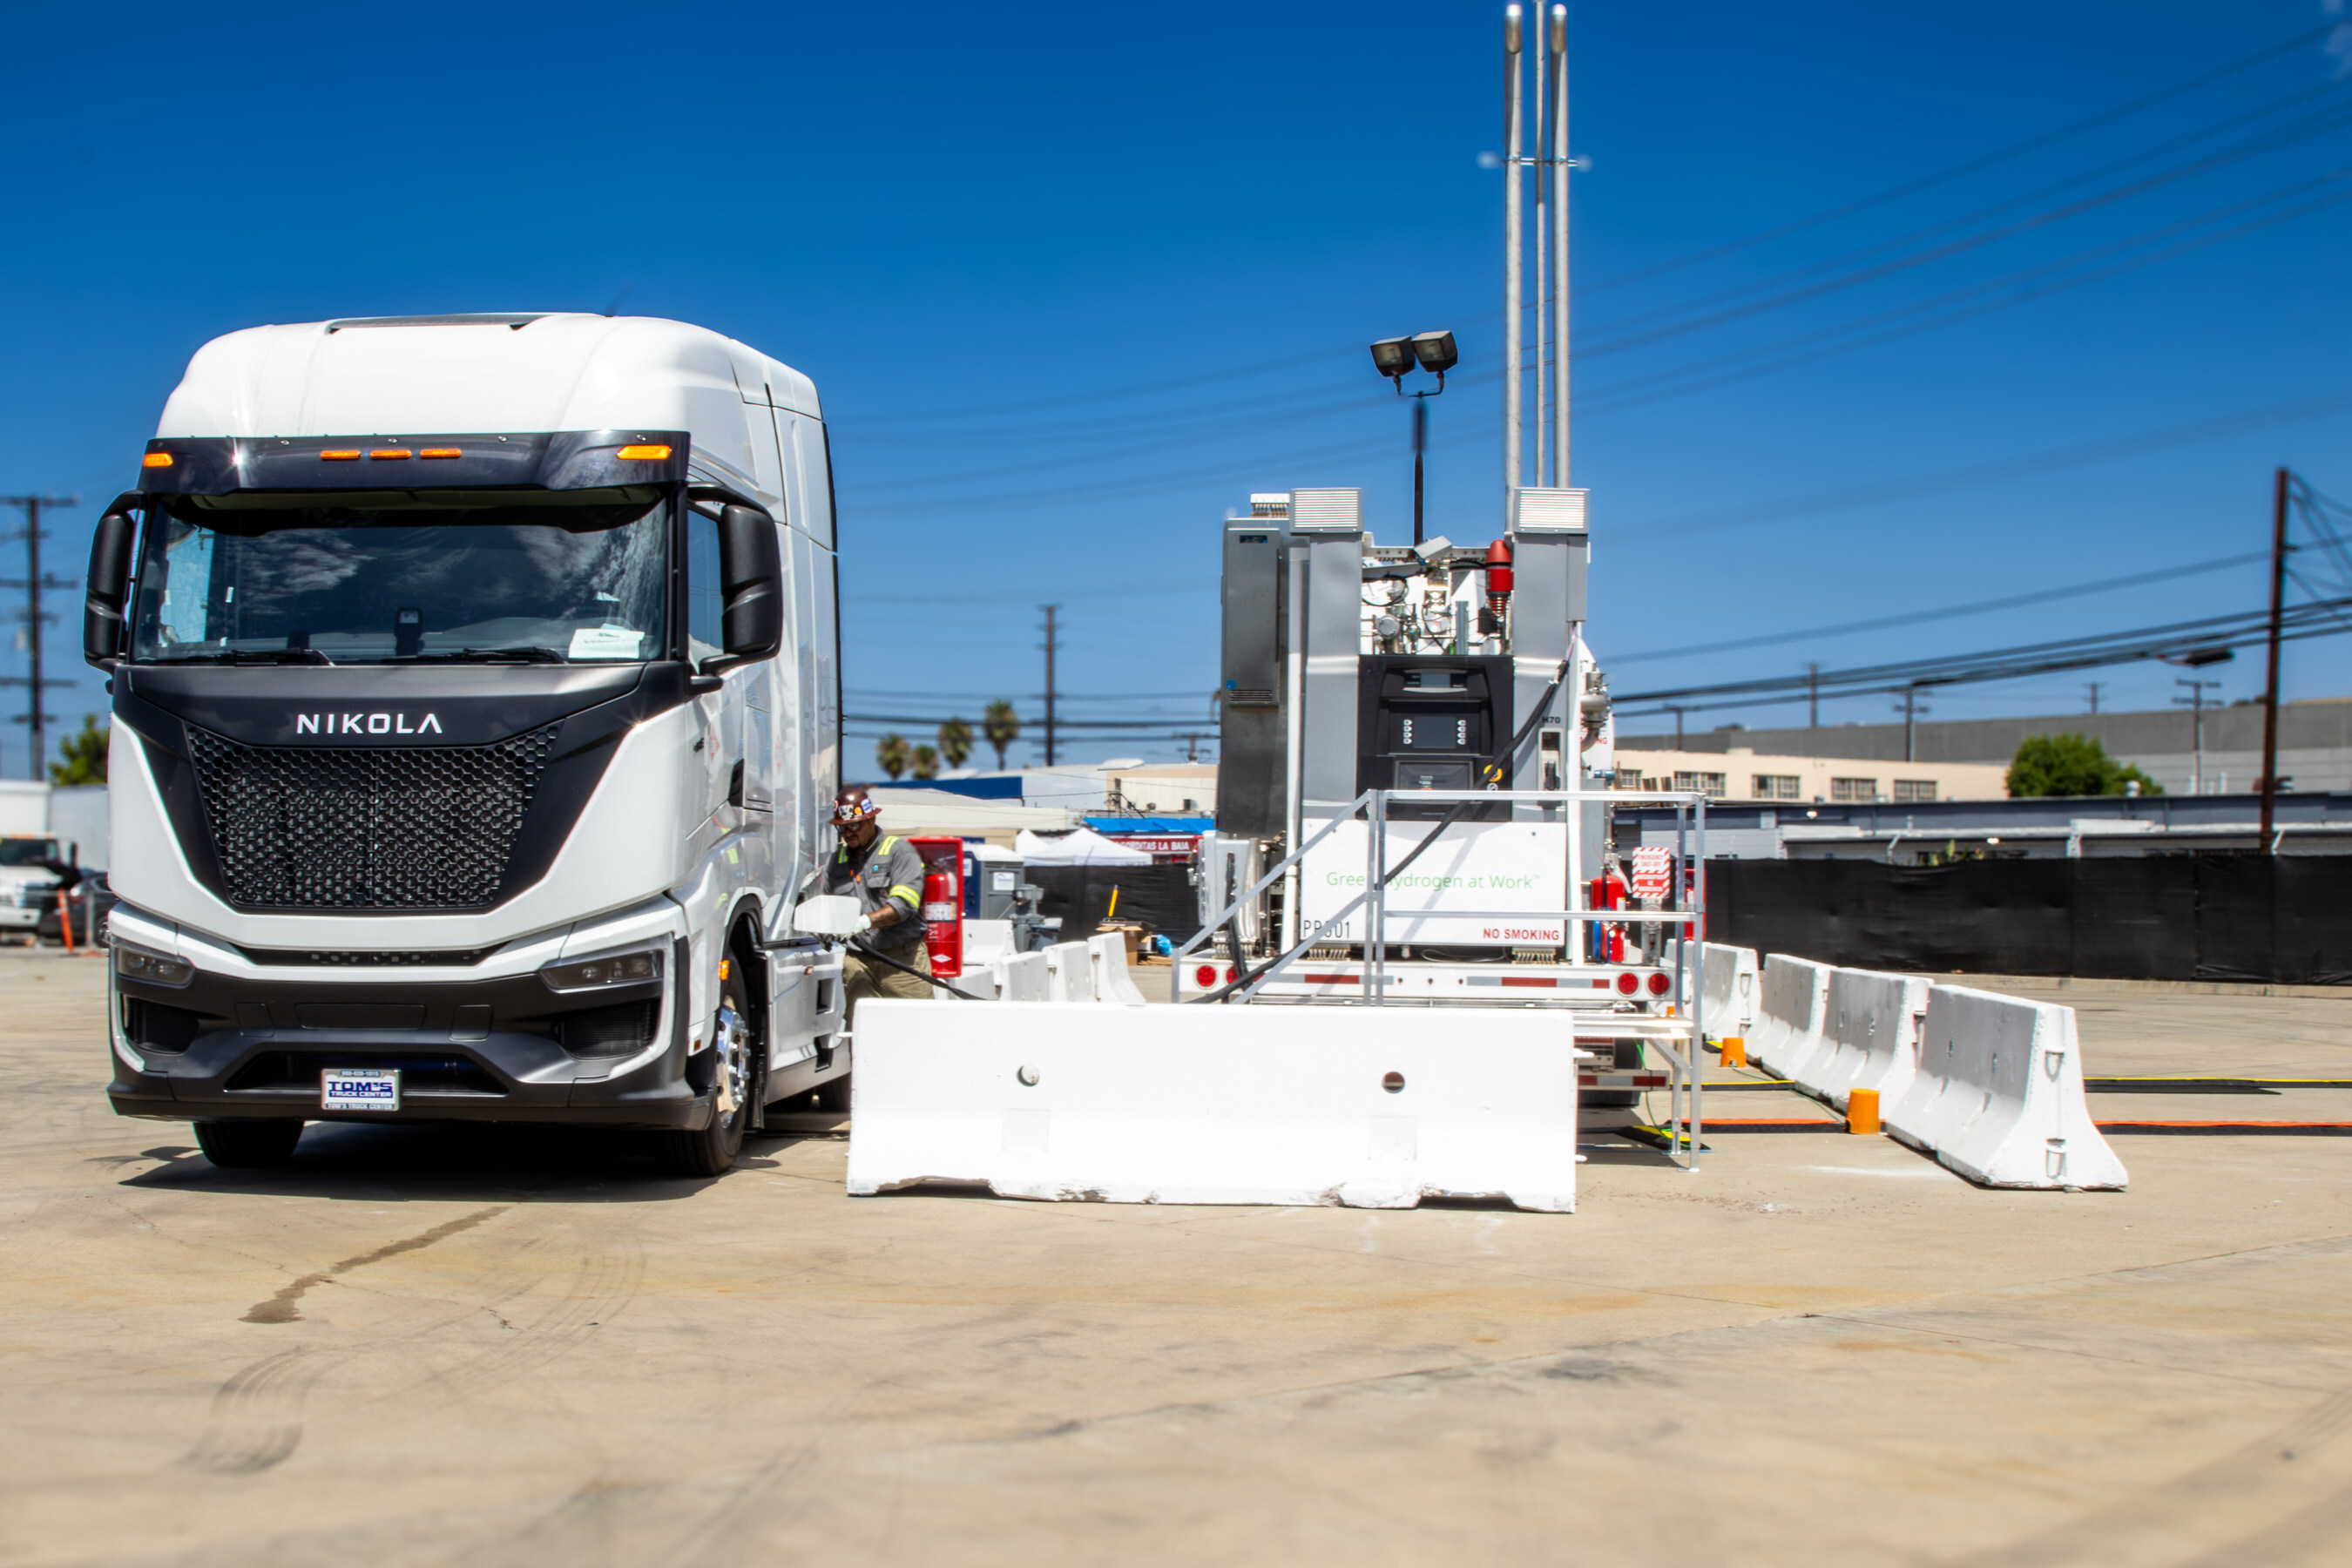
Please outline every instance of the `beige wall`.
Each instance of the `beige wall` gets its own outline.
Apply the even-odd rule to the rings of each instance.
[[[1616,753],[1619,788],[1704,789],[1720,798],[1734,800],[1784,799],[1805,805],[1850,801],[1977,800],[2006,798],[2004,766],[1980,763],[1910,763],[1869,760],[1774,755],[1738,749],[1724,752],[1633,751],[1621,748]]]
[[[1122,797],[1130,808],[1158,815],[1213,815],[1216,801],[1216,767],[1211,763],[1191,764],[1170,763],[1119,770],[1105,773],[1107,790]],[[1189,811],[1183,804],[1188,798],[1196,804]]]

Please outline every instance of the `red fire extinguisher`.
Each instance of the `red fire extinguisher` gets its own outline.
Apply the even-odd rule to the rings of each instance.
[[[926,872],[923,886],[922,912],[926,924],[926,943],[931,973],[941,978],[953,978],[962,974],[962,910],[961,869],[964,846],[960,838],[912,837],[908,841],[925,863]]]

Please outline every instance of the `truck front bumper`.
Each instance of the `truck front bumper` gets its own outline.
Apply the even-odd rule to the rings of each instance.
[[[701,1129],[711,1116],[713,1052],[694,1052],[686,998],[687,943],[674,940],[661,978],[583,994],[552,993],[534,969],[472,977],[309,969],[221,973],[199,967],[187,986],[168,988],[113,973],[109,990],[110,1101],[121,1115],[166,1120],[286,1119],[379,1122],[445,1121],[564,1123],[629,1129]],[[329,1067],[394,1068],[401,1073],[397,1110],[328,1111],[321,1105],[321,1072]]]

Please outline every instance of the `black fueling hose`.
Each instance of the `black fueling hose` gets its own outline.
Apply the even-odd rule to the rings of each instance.
[[[1506,765],[1514,760],[1549,711],[1554,696],[1565,680],[1573,664],[1573,654],[1563,659],[1542,696],[1507,746],[1483,763],[1478,774],[1490,789],[1503,778]],[[1477,802],[1463,801],[1453,805],[1423,840],[1381,879],[1381,889],[1388,887]],[[1231,994],[1253,984],[1281,959],[1277,956],[1217,990],[1192,999],[1195,1003],[1223,1003]],[[1239,947],[1237,921],[1228,921],[1228,943],[1238,962]]]
[[[961,999],[977,1001],[981,998],[960,989],[946,981],[892,958],[853,938],[847,944],[862,956],[921,980]]]

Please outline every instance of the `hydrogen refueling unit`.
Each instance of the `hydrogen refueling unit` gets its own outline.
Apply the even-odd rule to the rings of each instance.
[[[870,1194],[936,1180],[982,1182],[1002,1196],[1120,1201],[1410,1206],[1426,1196],[1499,1196],[1529,1210],[1573,1209],[1579,1127],[1630,1125],[1644,1091],[1667,1089],[1665,1140],[1696,1163],[1705,922],[1703,797],[1614,789],[1613,725],[1604,673],[1584,637],[1591,554],[1586,493],[1568,484],[1566,15],[1557,5],[1533,31],[1507,6],[1505,366],[1523,367],[1524,259],[1534,252],[1538,321],[1534,419],[1526,419],[1525,373],[1505,375],[1505,479],[1500,535],[1464,545],[1423,536],[1417,463],[1413,542],[1382,545],[1366,527],[1360,489],[1308,488],[1259,496],[1223,525],[1219,808],[1199,858],[1202,930],[1175,954],[1174,1006],[1145,1006],[1102,937],[990,963],[987,1008],[875,999],[860,1006],[848,1187]],[[1677,844],[1637,849],[1623,878],[1609,832],[1612,804],[1673,805],[1685,826]],[[1536,153],[1526,153],[1528,56],[1536,57]],[[1389,339],[1374,359],[1399,384],[1410,366]],[[1524,221],[1528,184],[1537,187],[1533,244]]]

